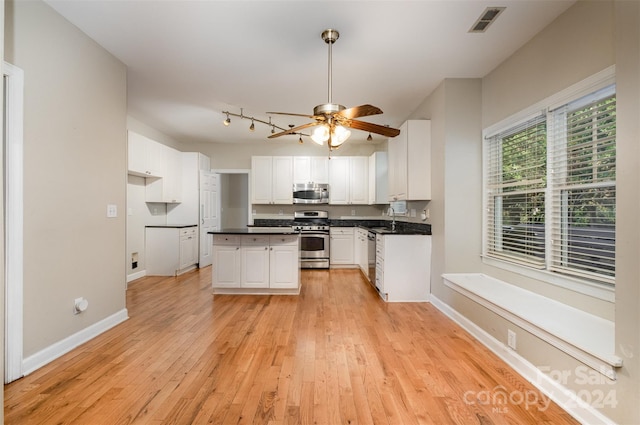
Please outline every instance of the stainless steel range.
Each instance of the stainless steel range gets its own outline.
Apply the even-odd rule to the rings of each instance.
[[[328,211],[295,211],[294,215],[293,230],[300,232],[300,268],[315,268],[329,269],[329,245],[330,247]]]

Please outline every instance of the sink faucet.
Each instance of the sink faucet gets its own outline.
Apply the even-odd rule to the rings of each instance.
[[[391,216],[392,216],[392,220],[391,227],[392,232],[395,232],[396,228],[395,217],[395,212],[393,208],[393,207],[390,206],[389,208]]]

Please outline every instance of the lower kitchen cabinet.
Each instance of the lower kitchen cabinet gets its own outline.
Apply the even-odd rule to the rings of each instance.
[[[431,236],[425,235],[376,235],[376,253],[375,286],[383,299],[391,302],[395,301],[399,302],[408,301],[412,302],[429,301],[430,293]]]
[[[197,267],[198,257],[198,237],[197,226],[183,227],[185,226],[167,226],[147,226],[145,230],[146,275],[173,276],[181,274]]]
[[[330,227],[330,267],[339,266],[352,266],[355,264],[354,257],[354,227]]]
[[[214,287],[224,287],[231,288],[240,287],[242,264],[240,245],[240,237],[232,235],[213,235],[212,263],[215,265],[212,269],[212,278]]]
[[[300,285],[299,252],[299,235],[249,235],[213,234],[213,244],[212,285],[215,293],[295,293],[299,293]]]

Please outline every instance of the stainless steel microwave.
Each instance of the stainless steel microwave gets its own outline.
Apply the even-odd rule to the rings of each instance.
[[[329,185],[327,184],[305,183],[293,184],[293,204],[329,204]]]

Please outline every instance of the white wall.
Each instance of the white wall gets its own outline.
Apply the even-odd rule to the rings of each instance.
[[[638,190],[640,183],[640,1],[579,1],[482,80],[480,101],[476,82],[465,80],[444,80],[411,117],[432,119],[433,199],[430,203],[433,235],[432,293],[495,338],[506,343],[507,327],[514,328],[512,324],[445,286],[440,276],[443,272],[480,271],[615,321],[616,335],[616,355],[622,357],[625,365],[618,370],[617,381],[583,382],[574,373],[583,364],[528,333],[518,329],[518,353],[533,365],[574,374],[564,384],[573,390],[596,396],[600,390],[607,395],[612,389],[617,405],[593,405],[616,423],[640,423],[640,408],[637,402],[640,397],[640,312],[639,266],[640,238],[640,194]],[[481,229],[481,130],[613,64],[616,65],[618,108],[617,149],[618,153],[616,273],[616,299],[614,304],[480,263]],[[478,179],[463,187],[464,177]],[[462,211],[466,201],[470,212]],[[465,95],[470,99],[468,105],[463,102]]]
[[[24,110],[24,356],[30,356],[112,315],[125,311],[125,291],[126,111],[126,69],[124,65],[41,1],[8,1],[5,6],[5,59],[23,69],[25,77]],[[73,300],[82,296],[89,300],[89,309],[80,315],[73,315]],[[118,218],[106,218],[107,203],[118,206]]]

